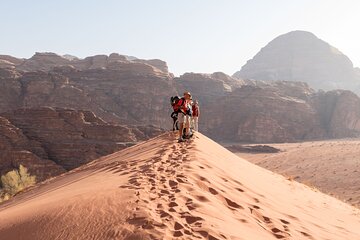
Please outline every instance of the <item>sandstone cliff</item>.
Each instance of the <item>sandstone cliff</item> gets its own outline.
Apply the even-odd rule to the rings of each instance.
[[[72,169],[99,157],[112,153],[116,151],[135,144],[139,141],[145,140],[160,134],[163,130],[150,126],[123,126],[110,124],[99,118],[89,111],[79,111],[68,109],[44,107],[35,109],[29,108],[19,109],[1,114],[0,121],[0,172],[3,173],[22,164],[29,168],[31,173],[37,175],[38,179],[42,180],[50,176],[58,175],[66,170]]]
[[[358,97],[346,91],[317,92],[304,83],[289,81],[280,81],[274,82],[234,78],[219,72],[211,74],[187,73],[175,78],[169,73],[165,62],[158,60],[142,60],[117,54],[92,56],[84,59],[67,58],[54,54],[45,54],[37,54],[30,60],[12,60],[8,56],[5,61],[14,61],[15,68],[0,68],[0,112],[8,112],[20,108],[36,108],[44,106],[67,108],[90,111],[110,123],[130,125],[153,125],[167,129],[171,128],[169,116],[171,112],[169,101],[170,96],[181,93],[186,90],[192,92],[195,99],[199,99],[201,109],[200,130],[218,140],[254,142],[278,142],[325,138],[358,136],[359,129],[358,124]],[[42,61],[38,66],[48,65],[47,69],[52,70],[22,71],[18,68],[27,62]],[[71,64],[61,65],[63,61]],[[142,135],[141,130],[138,135]]]
[[[171,75],[167,72],[163,72],[157,68],[145,63],[125,61],[127,62],[114,61],[108,64],[106,68],[100,68],[80,70],[70,65],[65,65],[53,66],[51,71],[22,71],[14,69],[0,68],[0,113],[22,107],[40,107],[44,106],[61,107],[89,110],[93,112],[107,121],[126,124],[147,124],[156,125],[166,128],[171,127],[167,120],[170,113],[169,104],[169,96],[174,95],[176,91],[173,85]],[[165,69],[165,65],[161,66],[161,62],[157,62],[159,68]],[[58,55],[55,59],[59,59]]]

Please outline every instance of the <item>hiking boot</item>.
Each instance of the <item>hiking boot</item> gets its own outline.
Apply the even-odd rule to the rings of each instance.
[[[178,140],[179,144],[181,142],[183,142],[186,140],[184,138],[180,137]]]
[[[190,139],[193,135],[193,133],[191,133],[188,135],[183,136],[184,139]]]

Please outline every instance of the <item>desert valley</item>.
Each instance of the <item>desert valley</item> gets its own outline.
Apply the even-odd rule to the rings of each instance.
[[[0,55],[0,175],[5,176],[10,172],[20,172],[20,166],[25,167],[29,175],[36,177],[36,183],[6,197],[4,183],[0,189],[0,239],[252,239],[360,239],[360,160],[359,156],[360,142],[360,70],[354,67],[350,59],[334,47],[309,32],[293,31],[277,37],[264,47],[237,72],[231,76],[221,72],[207,73],[188,72],[176,77],[169,69],[166,62],[158,59],[147,60],[116,53],[91,56],[84,58],[47,52],[35,53],[30,59],[18,58],[8,55]],[[201,112],[199,130],[188,142],[178,143],[176,133],[171,131],[171,96],[180,95],[189,90],[200,104]]]

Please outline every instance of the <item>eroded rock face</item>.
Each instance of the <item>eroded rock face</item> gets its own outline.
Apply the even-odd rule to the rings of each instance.
[[[79,166],[92,160],[114,152],[135,144],[139,141],[148,139],[158,134],[163,133],[161,129],[151,126],[123,126],[110,124],[99,118],[89,111],[79,111],[68,109],[44,107],[32,109],[20,109],[1,114],[0,121],[0,145],[1,157],[0,172],[3,173],[22,164],[29,168],[30,172],[38,176],[38,180],[43,180]]]
[[[76,57],[69,55],[62,56],[55,53],[48,52],[40,53],[38,51],[35,55],[28,59],[19,59],[6,55],[0,55],[0,68],[16,68],[17,70],[26,72],[43,71],[47,72],[59,67],[70,66],[75,69],[79,70],[100,69],[120,70],[124,72],[137,72],[137,74],[146,75],[153,75],[161,77],[168,77],[170,76],[166,62],[158,59],[142,60],[144,59],[131,58],[117,53],[113,53],[108,56],[106,55],[98,55],[86,57],[85,59],[80,59]]]
[[[211,100],[202,102],[202,106],[201,111],[203,120],[200,125],[203,132],[212,137],[219,140],[262,143],[267,142],[289,142],[313,139],[318,139],[352,137],[356,137],[360,136],[360,130],[359,126],[360,116],[359,112],[360,106],[360,97],[349,91],[341,90],[326,92],[316,92],[303,83],[287,82],[276,82],[271,84],[258,86],[244,86],[233,91],[221,97],[213,98]]]
[[[324,127],[328,132],[328,137],[331,138],[359,137],[360,129],[360,101],[359,97],[355,94],[349,91],[339,90],[333,90],[335,91],[323,92],[318,94],[314,100],[314,104],[321,118],[321,122]]]
[[[0,69],[0,112],[26,107],[31,108],[45,106],[60,107],[89,110],[106,120],[114,123],[133,124],[148,124],[160,126],[163,128],[169,128],[170,124],[168,120],[168,115],[170,114],[169,103],[169,97],[176,94],[175,88],[169,75],[150,65],[144,63],[115,61],[108,64],[107,68],[103,68],[80,70],[71,65],[54,66],[50,71],[32,71],[23,72],[13,69]]]
[[[20,59],[9,55],[0,55],[0,60],[2,60],[10,63],[15,66],[18,65],[19,65],[24,62],[24,59]]]
[[[29,59],[25,59],[21,64],[15,66],[18,70],[27,71],[36,71],[40,70],[44,71],[48,71],[55,66],[61,65],[65,65],[69,63],[69,60],[61,56],[54,53],[44,52],[46,53],[40,53],[38,52],[33,56]]]
[[[234,74],[235,77],[250,79],[269,81],[299,81],[308,83],[312,87],[318,89],[330,90],[335,89],[346,89],[353,90],[360,86],[360,79],[349,58],[332,46],[322,40],[317,38],[314,34],[303,31],[295,31],[277,37],[266,46],[252,59],[245,64],[240,71]]]
[[[47,62],[56,62],[58,58],[71,64],[53,66],[49,71],[20,71],[16,69],[0,68],[0,112],[7,112],[20,108],[37,108],[45,106],[67,108],[90,111],[107,123],[129,125],[153,125],[170,130],[171,122],[169,116],[171,112],[169,101],[170,96],[187,91],[192,92],[194,98],[200,101],[201,114],[200,121],[200,131],[218,140],[254,142],[278,142],[335,137],[358,136],[357,96],[349,93],[340,91],[324,93],[314,91],[305,83],[290,81],[270,82],[266,81],[237,79],[220,72],[209,74],[187,73],[175,79],[167,70],[166,63],[159,60],[142,60],[117,54],[93,56],[85,59],[67,58],[50,55],[43,56],[38,54],[37,58],[45,57],[51,59]],[[93,138],[101,137],[113,128],[106,126],[100,126],[101,132],[93,127],[86,133]],[[124,129],[123,134],[146,140],[144,133],[148,130],[136,128],[127,133]],[[68,147],[61,144],[56,151]]]
[[[242,80],[235,79],[221,72],[217,72],[212,74],[190,73],[186,73],[177,78],[174,79],[175,84],[178,91],[180,95],[185,91],[190,91],[195,98],[201,101],[209,101],[215,97],[223,96],[237,88],[245,84]]]
[[[48,160],[48,156],[41,143],[36,140],[31,140],[24,134],[22,130],[15,126],[7,119],[0,116],[0,175],[4,174],[13,169],[18,167],[21,164],[28,168],[31,173],[37,175],[37,180],[41,181],[49,177],[57,175],[66,171],[63,168],[52,161]]]
[[[304,96],[299,97],[290,93],[296,92],[299,95],[298,90],[291,87],[287,90],[274,86],[269,85],[265,87],[250,86],[246,86],[239,88],[225,96],[204,104],[202,112],[202,117],[211,119],[210,121],[206,121],[203,126],[204,130],[215,139],[219,139],[219,136],[226,136],[226,140],[246,142],[273,142],[294,141],[302,139],[320,138],[326,135],[321,126],[317,118],[317,113],[309,103],[308,100],[310,96],[303,91]]]

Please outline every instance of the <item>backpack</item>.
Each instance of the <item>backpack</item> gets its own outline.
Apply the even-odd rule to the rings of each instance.
[[[172,106],[177,102],[175,101],[177,101],[181,98],[178,96],[174,96],[170,98],[170,102]]]

